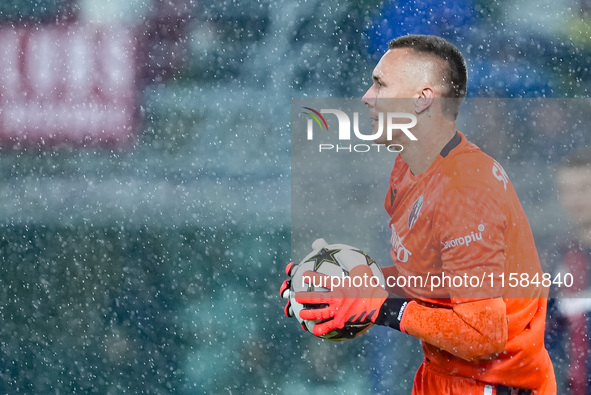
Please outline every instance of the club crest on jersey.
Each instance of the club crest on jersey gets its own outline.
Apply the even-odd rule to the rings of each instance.
[[[413,227],[417,220],[423,205],[424,197],[422,194],[415,202],[410,212],[408,220],[408,226],[410,230]]]

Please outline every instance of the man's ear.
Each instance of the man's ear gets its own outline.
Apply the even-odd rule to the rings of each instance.
[[[432,88],[426,86],[420,93],[419,97],[415,101],[415,113],[419,114],[428,109],[432,104],[435,98],[435,94]]]

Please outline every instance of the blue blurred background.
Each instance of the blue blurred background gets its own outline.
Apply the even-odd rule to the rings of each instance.
[[[371,84],[371,71],[392,37],[409,33],[438,34],[457,44],[469,63],[469,97],[534,98],[587,97],[590,86],[591,32],[588,2],[504,0],[399,1],[255,0],[136,0],[125,2],[110,0],[4,0],[0,5],[1,29],[29,29],[68,24],[122,26],[134,30],[140,44],[135,80],[138,122],[133,146],[107,147],[34,143],[4,144],[0,152],[0,260],[0,393],[232,393],[245,394],[410,393],[414,371],[421,359],[417,341],[401,334],[375,328],[363,337],[340,345],[321,341],[301,331],[295,320],[284,317],[278,292],[290,254],[290,105],[293,97],[360,97]],[[567,225],[559,221],[549,228],[536,210],[542,204],[554,211],[554,187],[535,178],[539,173],[551,174],[557,160],[575,146],[588,143],[585,130],[576,135],[554,130],[537,139],[539,130],[525,122],[520,127],[473,134],[473,139],[505,165],[529,214],[539,219],[535,232],[539,241],[551,240]]]

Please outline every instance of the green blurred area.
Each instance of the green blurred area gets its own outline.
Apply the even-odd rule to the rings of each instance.
[[[275,285],[259,279],[269,277],[269,265],[283,258],[283,251],[288,250],[288,230],[283,228],[271,236],[267,229],[253,229],[250,235],[234,229],[208,231],[194,227],[172,229],[155,225],[121,229],[86,226],[30,225],[4,226],[0,252],[4,263],[0,272],[2,307],[2,337],[1,358],[3,369],[0,391],[4,393],[68,393],[181,392],[192,393],[192,389],[212,391],[238,377],[243,385],[254,385],[259,379],[244,371],[244,363],[268,379],[281,361],[278,345],[271,341],[273,335],[285,331],[276,320]],[[265,265],[252,264],[253,260],[265,260]],[[278,376],[272,387],[284,382]],[[208,367],[207,377],[202,367]]]
[[[283,316],[283,301],[277,296],[285,264],[290,261],[289,90],[311,85],[324,77],[302,65],[293,70],[272,67],[278,57],[286,68],[302,47],[287,45],[277,57],[276,46],[292,35],[278,7],[266,2],[260,14],[243,13],[254,5],[201,3],[201,15],[192,21],[184,42],[187,57],[171,78],[148,80],[140,96],[141,129],[135,146],[129,149],[103,150],[67,147],[3,147],[0,153],[0,225],[1,293],[0,393],[254,393],[359,393],[367,384],[363,353],[368,340],[359,339],[348,344],[327,344],[301,331],[296,321]],[[50,21],[63,13],[68,2],[3,2],[0,22],[25,24]],[[301,9],[302,17],[309,18],[317,9]]]
[[[35,23],[69,19],[71,18],[70,14],[74,9],[77,0],[34,0],[30,1],[16,0],[3,0],[0,4],[0,23]]]

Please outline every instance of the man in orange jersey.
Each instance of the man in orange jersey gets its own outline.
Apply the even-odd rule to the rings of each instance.
[[[415,279],[415,281],[387,281],[394,285],[386,290],[369,282],[357,282],[359,287],[342,285],[325,292],[298,292],[295,296],[297,302],[312,306],[299,312],[302,319],[323,321],[314,326],[313,333],[319,336],[351,323],[369,322],[394,328],[422,340],[425,359],[415,376],[413,394],[556,394],[556,386],[552,364],[543,343],[546,315],[546,287],[530,284],[530,280],[543,278],[530,227],[509,178],[500,165],[457,131],[455,120],[466,92],[467,76],[465,61],[457,48],[447,41],[435,36],[410,35],[394,39],[373,71],[373,84],[362,99],[369,109],[375,134],[383,130],[385,120],[382,114],[394,111],[414,114],[418,121],[412,132],[419,140],[411,141],[401,132],[381,135],[375,142],[386,145],[401,144],[405,148],[395,161],[385,202],[390,221],[393,266],[382,268],[387,279]],[[350,276],[367,277],[367,268],[359,266],[351,271]],[[324,274],[305,272],[320,282]]]

